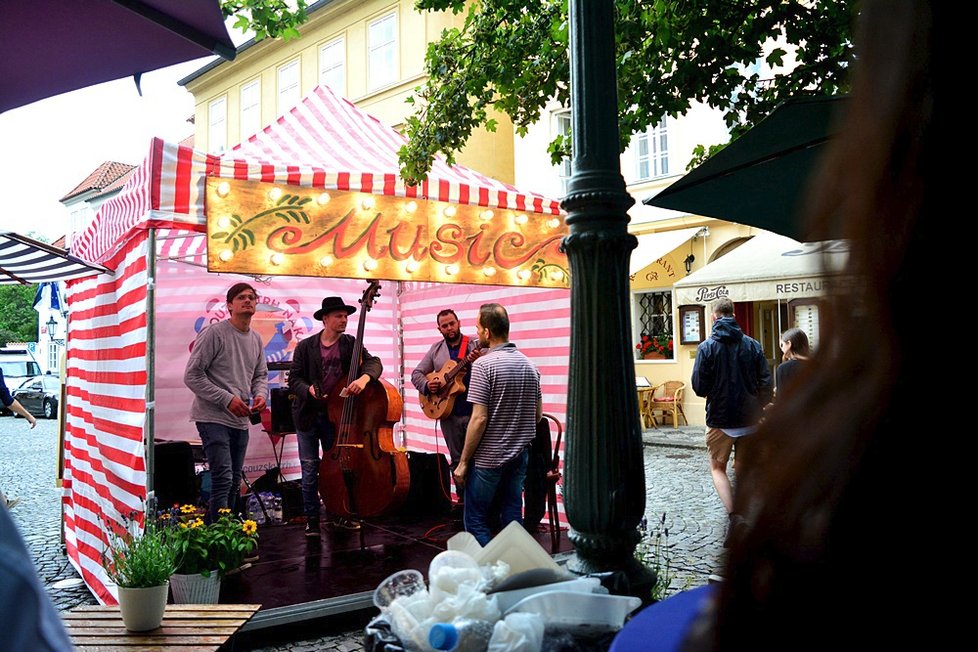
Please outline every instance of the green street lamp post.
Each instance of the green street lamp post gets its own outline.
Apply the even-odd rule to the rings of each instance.
[[[637,527],[645,511],[644,462],[630,341],[629,258],[638,241],[627,230],[627,209],[635,202],[626,191],[619,165],[619,139],[614,37],[614,6],[612,0],[570,0],[570,28],[572,143],[572,174],[563,204],[570,232],[563,242],[571,270],[571,330],[564,496],[571,540],[577,551],[568,566],[577,573],[624,571],[632,587],[627,591],[645,599],[656,580],[654,573],[635,560],[634,551],[640,537]]]

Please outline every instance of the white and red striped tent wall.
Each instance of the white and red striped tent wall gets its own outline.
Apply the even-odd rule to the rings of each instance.
[[[130,512],[142,516],[146,479],[144,466],[146,361],[149,354],[156,364],[156,438],[197,440],[188,416],[190,397],[181,380],[189,345],[200,325],[219,316],[224,290],[242,277],[207,273],[203,266],[204,238],[194,233],[205,230],[204,183],[208,176],[436,199],[550,215],[559,215],[558,203],[438,160],[428,181],[416,188],[406,186],[397,178],[396,151],[404,138],[325,89],[319,87],[300,105],[235,150],[220,158],[154,139],[147,157],[119,195],[104,204],[90,227],[73,241],[72,253],[116,272],[69,283],[68,389],[65,447],[65,532],[70,558],[100,602],[115,602],[100,563],[105,523],[118,522]],[[364,344],[384,360],[386,380],[404,384],[405,414],[399,438],[410,450],[443,452],[444,446],[434,424],[422,415],[408,377],[426,349],[437,337],[434,316],[443,307],[454,307],[472,335],[477,306],[487,301],[499,301],[511,311],[513,340],[540,366],[544,381],[545,410],[564,420],[570,311],[568,290],[389,283],[368,322]],[[362,280],[275,278],[257,288],[267,301],[266,337],[287,336],[287,348],[316,328],[309,322],[322,297],[336,293],[351,301],[361,295]],[[160,228],[155,340],[148,341],[146,331],[147,233]],[[247,464],[252,471],[267,467],[273,458],[267,439],[255,428]],[[294,438],[287,438],[283,465],[288,475],[298,475]]]

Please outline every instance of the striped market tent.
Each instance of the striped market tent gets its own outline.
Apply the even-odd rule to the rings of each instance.
[[[404,137],[321,86],[287,114],[222,157],[153,139],[147,156],[119,195],[104,203],[89,228],[73,240],[72,254],[114,272],[70,282],[64,487],[65,537],[70,558],[100,602],[115,603],[115,597],[100,564],[104,524],[133,513],[142,519],[147,481],[143,447],[148,439],[199,441],[188,414],[192,396],[182,383],[183,368],[196,332],[208,323],[225,317],[224,290],[240,279],[255,283],[262,301],[255,319],[270,361],[287,358],[297,342],[321,327],[311,319],[323,296],[337,294],[352,303],[366,287],[363,280],[283,277],[257,279],[231,274],[213,274],[206,271],[204,189],[207,176],[446,201],[560,216],[559,203],[438,160],[427,181],[416,187],[406,186],[398,177],[397,151]],[[478,305],[494,300],[508,307],[513,324],[511,338],[541,367],[545,411],[565,421],[570,311],[569,291],[557,289],[385,282],[378,302],[368,316],[364,345],[384,362],[384,378],[403,390],[405,411],[394,440],[411,451],[448,453],[436,424],[422,414],[409,375],[438,334],[434,315],[445,306],[456,309],[466,333],[473,336]],[[252,431],[245,471],[253,478],[275,463],[270,440],[256,426]],[[295,438],[286,437],[281,467],[287,477],[299,477]]]

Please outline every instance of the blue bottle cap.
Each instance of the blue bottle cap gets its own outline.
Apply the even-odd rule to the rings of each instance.
[[[429,631],[429,643],[435,650],[452,650],[456,645],[458,641],[458,634],[454,625],[447,623],[435,623]]]

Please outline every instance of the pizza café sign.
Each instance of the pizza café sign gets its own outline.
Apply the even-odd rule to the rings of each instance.
[[[315,189],[259,182],[209,178],[206,183],[206,200],[209,271],[267,275],[317,276],[553,287],[569,287],[566,255],[558,251],[562,239],[568,232],[562,218],[556,216],[365,193]]]

